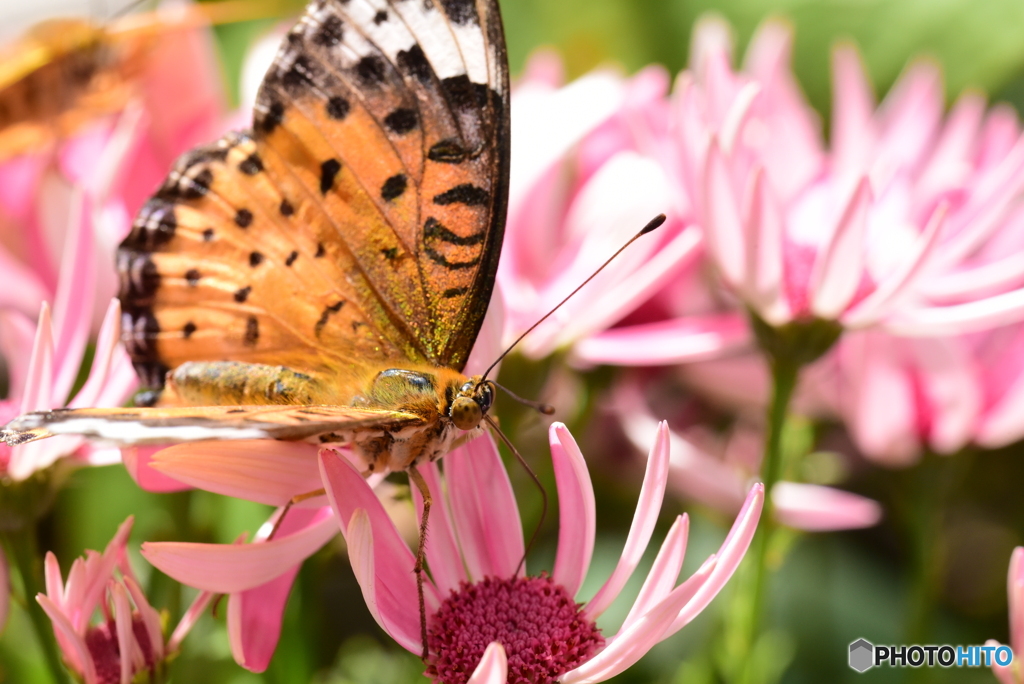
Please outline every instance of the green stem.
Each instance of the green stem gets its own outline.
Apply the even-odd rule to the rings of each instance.
[[[18,530],[6,532],[5,536],[12,560],[21,577],[25,595],[25,606],[33,625],[53,682],[60,684],[66,684],[69,680],[59,652],[50,620],[35,598],[38,593],[44,592],[44,587],[42,582],[43,570],[36,537],[36,531],[34,525],[27,525]]]
[[[747,646],[752,649],[759,632],[763,616],[767,578],[768,553],[772,534],[775,528],[771,493],[782,472],[782,434],[789,405],[798,379],[800,364],[786,359],[771,359],[773,386],[772,397],[767,416],[767,430],[762,467],[762,477],[765,489],[765,503],[760,525],[753,544],[752,555],[754,577]]]

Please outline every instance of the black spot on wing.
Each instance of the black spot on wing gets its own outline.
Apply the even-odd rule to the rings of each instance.
[[[315,333],[318,338],[322,330],[327,323],[331,315],[341,310],[345,303],[345,300],[340,300],[334,304],[326,306],[322,312],[320,317],[315,325]]]
[[[292,251],[287,258],[285,262],[285,266],[291,267],[294,262],[295,262],[299,255],[298,251]]]
[[[196,330],[197,328],[196,324],[192,321],[188,321],[183,327],[182,332],[185,339],[189,339]]]
[[[246,328],[244,336],[244,343],[248,346],[255,346],[259,337],[259,328],[258,319],[254,316],[249,316],[246,323]]]
[[[356,72],[365,85],[370,86],[376,86],[383,82],[385,78],[385,65],[382,59],[376,55],[367,55],[358,62],[355,68]]]
[[[488,94],[488,87],[483,84],[472,83],[466,74],[447,78],[442,81],[442,87],[450,103],[459,110],[475,110],[484,108],[487,104]]]
[[[479,24],[479,18],[474,0],[440,0],[440,3],[449,19],[454,23],[458,25],[464,25],[468,23]]]
[[[453,298],[462,296],[468,294],[471,288],[465,287],[458,287],[456,288],[450,288],[445,290],[442,294],[442,298]]]
[[[185,274],[185,278],[189,286],[193,287],[197,286],[201,278],[200,272],[197,269],[193,268],[188,270]]]
[[[342,21],[338,16],[332,14],[325,19],[313,35],[312,39],[315,44],[325,47],[333,47],[341,43],[344,34]]]
[[[256,115],[254,123],[256,130],[264,134],[271,134],[283,121],[285,112],[285,108],[284,104],[278,101],[272,101],[261,108],[259,105],[256,110]]]
[[[209,242],[213,240],[215,232],[213,228],[206,228],[202,233],[202,235],[204,242]]]
[[[388,14],[385,10],[380,10],[374,15],[373,21],[376,25],[380,25],[388,20]]]
[[[326,195],[327,192],[333,187],[335,179],[341,168],[341,163],[336,159],[332,159],[322,162],[321,167],[320,189],[322,194]]]
[[[415,129],[418,124],[418,116],[415,110],[407,108],[399,108],[387,115],[384,120],[385,125],[393,132],[399,135],[403,135]]]
[[[239,170],[246,175],[253,176],[259,173],[264,169],[262,160],[258,154],[254,152],[239,164]]]
[[[279,75],[280,81],[286,91],[293,95],[298,95],[316,84],[320,77],[319,69],[308,56],[299,54],[294,60],[289,68]]]
[[[386,201],[391,201],[401,196],[405,191],[407,187],[407,177],[403,174],[396,174],[386,180],[381,189],[381,197]]]
[[[425,223],[423,232],[425,240],[436,240],[459,246],[471,246],[481,244],[485,238],[485,233],[482,232],[463,237],[449,230],[435,218],[429,217]]]
[[[435,196],[433,199],[434,204],[440,205],[463,204],[469,206],[487,206],[490,201],[490,194],[482,188],[467,183],[458,185],[445,192]]]
[[[280,205],[279,210],[282,215],[287,217],[294,214],[295,210],[292,204],[285,199],[283,199]]]
[[[249,260],[250,266],[254,268],[260,265],[264,261],[264,256],[261,252],[257,251],[252,251],[249,256]]]
[[[326,107],[326,111],[329,117],[334,120],[341,121],[347,116],[351,109],[351,105],[344,97],[338,96],[333,96],[328,101]]]
[[[250,210],[243,208],[242,209],[238,209],[234,218],[236,225],[242,228],[248,228],[252,223],[254,217]]]
[[[313,258],[321,258],[325,256],[326,252],[325,245],[321,242],[317,242],[317,250]]]
[[[433,70],[422,49],[417,43],[406,50],[399,51],[396,58],[399,68],[408,74],[413,76],[421,82],[426,83],[430,82],[433,74]]]
[[[239,289],[235,292],[233,296],[235,301],[239,303],[244,303],[247,299],[252,290],[252,286],[246,286]]]

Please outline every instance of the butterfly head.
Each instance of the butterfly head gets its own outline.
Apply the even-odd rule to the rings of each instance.
[[[449,416],[457,428],[464,430],[470,430],[477,427],[492,406],[495,393],[495,387],[492,381],[483,379],[482,376],[474,376],[462,385],[449,410]]]

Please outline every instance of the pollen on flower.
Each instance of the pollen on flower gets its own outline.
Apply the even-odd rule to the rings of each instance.
[[[564,589],[548,576],[507,579],[489,578],[474,584],[463,582],[458,591],[453,591],[432,617],[428,637],[429,654],[427,676],[444,684],[463,684],[470,678],[489,643],[499,640],[508,656],[508,684],[546,684],[583,663],[604,645],[604,638],[594,623],[581,615],[580,607]]]
[[[98,684],[118,684],[121,680],[121,671],[119,645],[116,632],[113,623],[103,623],[90,628],[85,635],[85,643],[93,659],[96,670]],[[154,666],[154,653],[145,624],[141,618],[133,615],[132,626],[134,636],[140,647],[145,661],[145,669]]]

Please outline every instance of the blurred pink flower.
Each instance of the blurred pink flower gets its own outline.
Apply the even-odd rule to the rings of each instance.
[[[1024,437],[1024,325],[1016,324],[987,331],[960,336],[923,339],[905,339],[870,330],[848,335],[837,345],[835,362],[839,374],[833,387],[826,388],[860,450],[869,458],[891,465],[905,465],[915,462],[924,450],[949,455],[971,445],[986,448],[999,448]]]
[[[54,631],[66,664],[86,684],[132,684],[137,674],[149,671],[152,682],[153,673],[160,671],[168,657],[172,655],[213,596],[208,593],[200,593],[170,638],[165,643],[161,615],[148,602],[128,562],[127,543],[133,521],[130,517],[119,529],[103,553],[87,550],[85,558],[76,559],[64,583],[57,558],[49,552],[45,559],[46,593],[37,594],[36,599],[53,622]],[[103,621],[93,625],[92,618],[97,609],[102,613]]]
[[[764,437],[758,429],[740,425],[724,440],[698,427],[685,436],[669,430],[672,449],[668,478],[669,486],[683,496],[728,514],[733,514],[743,506],[745,491],[760,473]],[[829,531],[870,527],[881,521],[882,509],[877,502],[858,495],[831,487],[814,484],[780,481],[771,490],[774,518],[782,525],[806,531]],[[650,436],[658,423],[646,407],[646,403],[637,385],[628,381],[620,384],[614,402],[626,435],[641,452],[650,448]]]
[[[761,485],[755,485],[725,542],[691,577],[675,587],[686,549],[688,517],[679,515],[666,538],[639,595],[618,633],[604,638],[593,622],[619,595],[650,541],[664,495],[669,457],[669,436],[666,426],[659,426],[629,536],[618,565],[596,595],[583,605],[573,602],[590,565],[595,540],[596,504],[585,461],[565,426],[555,423],[549,433],[560,504],[560,533],[553,573],[529,576],[520,570],[525,548],[519,516],[508,476],[491,438],[482,437],[446,456],[444,482],[435,463],[420,467],[435,499],[426,551],[431,577],[426,580],[425,593],[428,622],[428,676],[448,684],[471,681],[494,681],[505,665],[510,681],[581,683],[603,681],[629,668],[656,644],[682,628],[709,603],[729,579],[742,558],[756,529],[764,497]],[[321,451],[320,465],[329,496],[347,541],[352,566],[372,616],[400,645],[418,655],[422,650],[413,554],[356,468],[329,450]],[[506,658],[491,648],[491,658],[472,680],[487,646],[499,640]],[[495,622],[495,610],[509,618]]]
[[[74,396],[70,396],[86,351],[93,308],[96,301],[94,250],[87,200],[78,193],[74,198],[51,317],[50,305],[43,301],[36,325],[18,310],[0,308],[0,348],[6,361],[10,380],[8,396],[0,402],[0,424],[25,412],[64,407],[116,406],[122,404],[136,387],[136,380],[128,356],[119,342],[120,309],[116,300],[111,302],[103,319],[88,380]],[[24,480],[64,456],[76,455],[93,463],[116,461],[117,452],[85,445],[81,438],[59,437],[12,447],[0,443],[0,466],[7,477],[16,482]],[[4,289],[17,290],[22,283],[12,280]]]
[[[223,127],[224,95],[210,30],[194,28],[194,21],[184,21],[185,27],[173,25],[184,18],[180,7],[167,9],[158,40],[151,40],[139,52],[140,59],[128,84],[129,96],[123,109],[87,122],[71,136],[13,157],[0,158],[0,269],[23,282],[21,287],[0,290],[0,309],[12,308],[34,316],[43,300],[52,299],[57,293],[63,247],[72,230],[67,220],[68,209],[77,194],[84,194],[93,228],[91,257],[96,275],[96,297],[104,302],[116,293],[115,247],[128,232],[132,218],[164,176],[178,154],[220,133]]]
[[[922,336],[988,328],[1024,318],[1024,273],[1019,255],[1000,260],[997,268],[969,268],[964,259],[997,238],[999,228],[1019,222],[1015,199],[1024,186],[1024,145],[1007,110],[997,109],[985,117],[984,103],[977,95],[965,94],[943,122],[942,86],[936,67],[924,62],[909,67],[877,112],[860,61],[852,47],[840,46],[834,54],[835,95],[831,151],[823,147],[817,117],[804,100],[790,70],[791,33],[777,20],[764,24],[752,40],[743,72],[732,71],[728,30],[713,19],[696,27],[691,70],[680,77],[674,96],[673,118],[681,192],[692,199],[711,257],[723,282],[744,304],[772,326],[813,318],[838,321],[845,327],[880,325],[904,335]]]
[[[606,346],[623,347],[617,337],[601,343],[592,339],[631,314],[667,282],[681,272],[691,271],[699,255],[699,232],[691,223],[688,207],[673,190],[659,158],[667,145],[668,105],[666,94],[669,79],[662,69],[652,66],[628,80],[609,71],[597,70],[563,87],[560,59],[548,52],[534,54],[512,95],[513,146],[508,221],[498,277],[508,294],[507,344],[553,308],[653,217],[666,212],[669,222],[638,241],[522,342],[522,353],[541,358],[559,348],[572,347],[577,361],[586,364],[603,362]],[[718,339],[746,333],[726,320],[673,320],[644,335],[646,353],[676,359],[682,354],[699,355],[726,344]],[[637,357],[635,339],[627,341],[632,357]]]
[[[992,663],[992,669],[1001,684],[1024,684],[1024,667],[1020,660],[1024,650],[1024,547],[1016,547],[1011,557],[1007,578],[1010,646],[1014,654],[1013,661],[1010,665],[1002,666]],[[988,640],[985,646],[1000,646],[999,642],[994,640]]]

